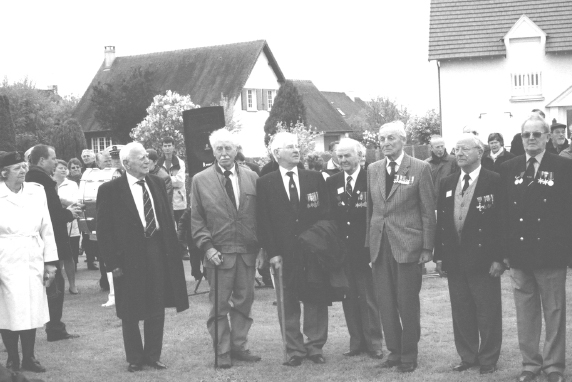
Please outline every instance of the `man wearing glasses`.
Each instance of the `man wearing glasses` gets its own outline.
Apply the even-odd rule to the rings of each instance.
[[[525,156],[516,157],[502,164],[500,168],[501,182],[500,203],[502,223],[502,240],[506,266],[510,267],[516,307],[518,338],[523,361],[523,369],[517,381],[526,382],[534,380],[542,370],[546,373],[550,382],[564,381],[566,322],[566,300],[565,289],[567,265],[572,251],[569,238],[569,219],[572,213],[572,160],[545,151],[551,129],[544,119],[534,113],[523,124],[521,128]],[[545,333],[544,349],[540,352],[539,347],[543,313],[545,318]]]

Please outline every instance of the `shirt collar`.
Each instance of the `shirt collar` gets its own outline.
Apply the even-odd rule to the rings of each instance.
[[[405,151],[404,153],[403,149],[399,157],[394,160],[394,161],[399,168],[400,166],[404,156]],[[390,167],[389,165],[391,161],[388,157],[387,160],[388,158],[387,162],[386,167]]]
[[[354,173],[348,175],[344,170],[344,178],[347,183],[347,181],[348,176],[351,176],[354,181],[356,180],[359,174],[360,168],[361,166],[358,165],[356,171],[355,169]]]
[[[479,175],[481,170],[481,166],[480,164],[477,168],[467,175],[471,176],[470,177],[470,179],[474,181]],[[467,174],[465,171],[461,170],[463,177],[460,178],[463,179],[465,174]]]
[[[290,171],[293,172],[297,177],[298,175],[298,167],[296,166],[290,170],[288,170],[284,168],[281,166],[279,166],[279,170],[281,174],[282,177],[289,176],[285,174]]]
[[[546,149],[539,154],[538,154],[534,157],[537,161],[539,165],[540,164],[546,151]],[[532,157],[527,153],[525,153],[526,157],[526,161],[528,164],[528,160]]]
[[[233,176],[236,175],[236,164],[233,164],[233,167],[229,170]],[[218,162],[217,161],[216,165],[222,174],[224,174],[224,172],[228,170],[226,170],[220,166]]]
[[[136,178],[127,172],[125,172],[125,173],[127,177],[128,183],[129,185],[133,185],[137,184],[138,181],[139,183],[139,179]],[[145,178],[142,179],[145,180]]]

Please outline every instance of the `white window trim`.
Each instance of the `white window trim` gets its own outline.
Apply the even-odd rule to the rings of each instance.
[[[249,111],[257,111],[257,107],[256,90],[254,89],[246,89],[246,110]],[[249,92],[251,96],[249,101]],[[249,105],[249,103],[250,99],[251,101]]]
[[[112,139],[109,137],[94,137],[92,138],[91,139],[91,146],[94,153],[99,153],[97,152],[102,151],[106,148],[112,145]]]
[[[268,111],[271,111],[272,108],[274,103],[274,90],[267,90],[267,107]]]

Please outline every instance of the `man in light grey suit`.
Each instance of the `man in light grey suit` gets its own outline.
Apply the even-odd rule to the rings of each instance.
[[[435,212],[434,190],[429,163],[411,157],[404,153],[403,146],[407,140],[403,122],[395,121],[381,126],[379,136],[382,151],[386,158],[370,165],[368,169],[367,192],[367,226],[365,246],[369,246],[373,273],[374,286],[376,290],[387,348],[390,353],[386,361],[381,364],[381,368],[391,368],[397,366],[400,372],[413,372],[417,366],[418,343],[420,336],[420,306],[419,295],[422,279],[422,264],[431,261],[436,221]]]

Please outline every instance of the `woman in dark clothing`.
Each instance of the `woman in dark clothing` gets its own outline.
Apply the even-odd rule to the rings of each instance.
[[[492,170],[498,173],[500,172],[500,165],[506,161],[515,157],[515,155],[505,150],[504,145],[504,140],[502,134],[498,133],[491,133],[488,138],[488,143],[490,147],[490,151],[487,155],[494,163],[494,167]]]

